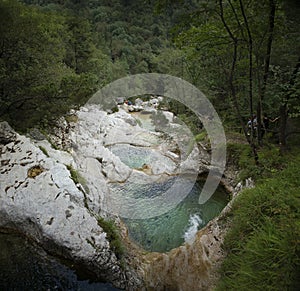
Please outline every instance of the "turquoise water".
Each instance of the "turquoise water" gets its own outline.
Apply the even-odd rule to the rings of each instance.
[[[146,165],[151,165],[155,162],[159,161],[163,165],[168,167],[175,168],[176,164],[169,158],[163,155],[157,151],[147,147],[139,147],[126,144],[117,144],[109,147],[110,151],[115,155],[119,157],[122,162],[131,168],[136,169],[142,169]]]
[[[185,240],[191,238],[197,231],[205,226],[210,220],[219,215],[222,210],[228,202],[228,196],[225,190],[220,186],[212,197],[205,204],[199,205],[198,201],[204,181],[198,181],[185,199],[172,209],[162,215],[147,219],[134,219],[122,218],[128,227],[129,237],[147,251],[166,252],[183,244]],[[135,199],[145,198],[150,200],[163,195],[170,189],[177,178],[173,177],[165,178],[159,182],[151,182],[145,177],[141,177],[135,176],[124,183],[111,185],[110,188],[120,199],[125,196]],[[142,168],[144,164],[150,165],[156,160],[165,165],[171,166],[173,162],[165,157],[159,156],[155,151],[150,148],[132,146],[127,144],[121,144],[110,147],[111,151],[120,158],[122,162],[134,169]],[[150,114],[134,113],[135,118],[139,119],[143,127],[148,129],[154,131],[154,127],[152,123]],[[152,209],[150,204],[144,204],[148,206],[142,206],[141,210],[134,207],[130,210],[130,214],[141,213],[140,218],[150,214],[157,213],[156,209]],[[179,187],[173,188],[170,199],[175,196],[174,201],[181,201],[180,197],[184,191],[185,177],[184,180],[179,182]],[[153,205],[157,205],[154,201]]]
[[[222,187],[219,187],[212,197],[203,205],[198,204],[199,195],[201,191],[204,181],[200,181],[195,184],[192,190],[184,200],[173,209],[166,213],[160,216],[147,219],[124,219],[129,231],[130,238],[145,249],[149,251],[165,252],[181,245],[184,243],[184,237],[188,231],[191,231],[191,223],[196,215],[198,223],[196,226],[198,230],[202,228],[212,219],[218,215],[228,202],[228,195]],[[139,196],[143,195],[150,197],[158,195],[170,186],[172,179],[171,179],[161,185],[155,184],[142,185],[139,191],[135,190],[132,196]],[[122,189],[127,191],[130,189]]]
[[[110,188],[116,193],[118,192],[123,195],[129,196],[135,199],[144,198],[152,198],[157,197],[163,194],[172,186],[176,179],[176,177],[175,177],[162,181],[164,182],[142,183],[138,183],[141,181],[132,182],[134,181],[128,180],[124,183],[120,184],[113,184]]]
[[[153,159],[155,158],[152,150],[148,148],[142,147],[137,147],[125,144],[119,144],[109,147],[110,151],[121,159],[122,162],[131,168],[138,169],[138,168],[142,168],[144,164],[150,164]]]
[[[75,271],[55,258],[45,253],[42,249],[25,238],[12,234],[0,234],[0,290],[10,290],[19,291],[30,290],[79,290],[90,291],[94,290],[101,291],[111,291],[118,290],[108,283],[98,282],[93,282],[82,275],[78,275]]]

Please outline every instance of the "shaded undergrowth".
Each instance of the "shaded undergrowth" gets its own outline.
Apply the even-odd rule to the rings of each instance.
[[[250,177],[257,182],[259,182],[265,179],[273,176],[274,174],[279,172],[286,167],[288,160],[292,157],[283,156],[281,155],[277,146],[270,144],[266,147],[258,149],[259,164],[257,165],[253,157],[252,151],[248,144],[244,144],[229,143],[227,146],[227,165],[237,167],[239,174],[239,180],[244,180]]]

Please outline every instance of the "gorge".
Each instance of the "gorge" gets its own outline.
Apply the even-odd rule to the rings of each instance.
[[[65,259],[82,269],[94,274],[98,280],[108,281],[118,288],[129,290],[162,290],[166,288],[199,290],[199,285],[206,289],[211,279],[209,270],[222,255],[220,251],[222,229],[217,220],[209,221],[219,214],[228,201],[228,195],[222,187],[206,204],[199,206],[197,197],[201,187],[201,179],[195,182],[199,173],[206,174],[209,161],[209,153],[199,150],[196,143],[189,144],[189,152],[182,163],[177,144],[179,139],[190,139],[190,133],[178,123],[171,112],[161,112],[167,117],[168,127],[176,128],[177,135],[166,138],[165,134],[156,131],[151,122],[151,112],[157,112],[153,107],[148,111],[129,114],[126,105],[119,106],[118,112],[109,114],[95,105],[89,105],[72,112],[66,119],[62,119],[54,134],[48,136],[49,142],[44,135],[37,131],[32,131],[28,137],[18,134],[11,129],[7,123],[1,123],[1,188],[0,225],[1,232],[16,232],[28,237],[40,246],[48,253]],[[153,209],[148,209],[147,204],[135,207],[127,203],[132,198],[146,197],[154,200],[167,189],[174,186],[174,182],[179,176],[182,187],[194,185],[190,194],[181,196],[183,191],[175,187],[174,196],[179,195],[165,208],[156,204]],[[116,252],[99,221],[100,216],[107,220],[115,219],[115,223],[119,225],[126,250],[122,258]],[[147,219],[140,219],[142,214]],[[197,231],[208,224],[205,228]]]

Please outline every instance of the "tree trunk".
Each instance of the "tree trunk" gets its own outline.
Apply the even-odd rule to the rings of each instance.
[[[280,119],[279,141],[280,147],[280,152],[283,153],[286,151],[287,145],[286,141],[287,135],[287,131],[288,111],[288,104],[290,97],[291,93],[289,92],[286,97],[285,103],[281,105],[279,109]],[[300,56],[296,65],[293,71],[291,78],[289,82],[289,87],[292,87],[295,83],[296,78],[299,70],[300,70]]]
[[[222,0],[219,0],[220,14],[221,20],[226,30],[233,42],[233,53],[231,69],[230,68],[229,82],[231,90],[231,94],[233,99],[235,109],[242,128],[247,141],[249,144],[251,148],[255,161],[255,162],[258,166],[259,160],[256,146],[252,138],[249,137],[247,133],[246,127],[244,121],[240,112],[240,109],[238,101],[236,94],[234,82],[235,67],[236,67],[237,56],[238,40],[234,35],[230,29],[224,17]]]
[[[248,22],[248,21],[244,8],[242,1],[243,0],[239,0],[241,12],[242,12],[243,19],[245,24],[248,37],[248,41],[249,59],[249,97],[250,111],[250,115],[253,120],[254,113],[253,115],[253,43],[252,36]],[[251,143],[253,143],[254,135],[254,126],[253,121],[252,119],[251,126],[251,133],[250,140],[251,138]]]
[[[262,86],[260,91],[258,104],[257,105],[257,135],[258,143],[261,147],[262,143],[262,102],[265,96],[266,87],[269,74],[270,61],[272,48],[274,29],[275,23],[275,19],[276,5],[274,0],[270,0],[269,3],[269,17],[268,38],[266,52],[264,60],[264,70]]]
[[[280,118],[279,138],[280,152],[282,155],[286,150],[286,134],[287,124],[288,114],[287,103],[286,103],[282,105],[281,105],[279,110]]]

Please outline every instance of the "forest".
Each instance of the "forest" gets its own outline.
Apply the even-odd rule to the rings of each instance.
[[[258,185],[254,192],[249,192],[238,201],[234,209],[233,228],[223,246],[229,254],[221,269],[221,278],[217,290],[251,290],[256,285],[258,289],[279,290],[296,290],[299,286],[300,254],[299,244],[300,230],[299,221],[300,107],[300,3],[296,0],[75,0],[0,0],[0,120],[8,121],[11,126],[23,134],[32,128],[47,129],[54,125],[57,119],[82,105],[99,89],[118,78],[139,73],[162,73],[182,78],[197,87],[209,98],[222,120],[228,142],[228,165],[236,168],[240,173],[240,180],[251,176]],[[168,105],[170,110],[185,121],[199,138],[205,139],[201,125],[185,106],[170,101]],[[253,216],[253,220],[246,222],[246,216]]]

